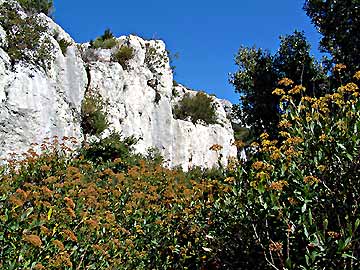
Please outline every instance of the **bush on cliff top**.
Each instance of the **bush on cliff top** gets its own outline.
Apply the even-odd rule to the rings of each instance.
[[[112,60],[118,62],[123,68],[125,70],[129,69],[129,60],[131,60],[134,56],[134,49],[131,47],[123,45],[112,55]]]
[[[110,29],[106,29],[103,35],[95,39],[95,41],[90,41],[90,47],[93,48],[98,49],[96,48],[110,49],[116,46],[117,45],[117,41]]]

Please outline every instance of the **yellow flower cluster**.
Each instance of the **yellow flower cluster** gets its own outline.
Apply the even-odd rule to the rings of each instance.
[[[285,95],[285,91],[283,89],[277,88],[272,92],[272,94],[282,96],[280,95]]]
[[[341,64],[336,64],[333,69],[335,73],[336,72],[340,72],[342,70],[347,68],[346,65],[339,63]]]
[[[280,85],[287,86],[285,87],[292,85],[294,83],[291,79],[287,78],[285,78],[281,79],[278,83]]]
[[[285,186],[288,186],[288,182],[284,180],[282,180],[273,182],[269,185],[269,187],[270,190],[282,191]]]
[[[218,151],[222,150],[223,146],[222,146],[218,144],[216,144],[212,145],[209,149],[209,150],[214,151]]]
[[[308,176],[304,177],[304,181],[306,184],[313,185],[319,183],[320,181],[318,178],[310,175],[311,176]]]
[[[354,79],[359,80],[360,80],[360,71],[357,71],[353,77]]]
[[[298,94],[305,91],[305,87],[304,87],[301,85],[296,85],[296,86],[289,90],[288,93],[294,95],[294,94]]]

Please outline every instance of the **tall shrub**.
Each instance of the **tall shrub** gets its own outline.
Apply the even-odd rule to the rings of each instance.
[[[248,234],[262,251],[263,257],[270,269],[359,269],[360,245],[360,211],[359,207],[360,173],[360,138],[358,134],[360,126],[360,102],[358,85],[352,82],[338,88],[335,93],[316,98],[303,96],[299,104],[294,102],[294,97],[304,92],[304,88],[299,85],[293,85],[290,79],[286,84],[273,92],[281,98],[280,108],[283,112],[279,126],[280,130],[278,135],[282,142],[269,140],[269,134],[263,133],[259,144],[252,144],[258,151],[247,172],[247,177],[240,181],[241,198],[247,203],[243,204],[244,218],[242,222],[249,225]],[[354,75],[354,80],[358,82],[360,78],[360,71]]]

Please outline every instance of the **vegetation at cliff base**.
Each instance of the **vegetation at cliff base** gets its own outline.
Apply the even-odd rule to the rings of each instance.
[[[99,93],[91,90],[87,92],[85,97],[82,103],[81,112],[81,127],[84,135],[84,139],[86,142],[86,135],[90,135],[99,136],[109,125],[106,112],[104,108],[104,101]]]
[[[322,35],[321,48],[330,55],[324,62],[317,61],[310,53],[310,46],[303,32],[297,31],[280,37],[279,50],[273,54],[262,48],[241,46],[235,59],[238,69],[229,79],[242,99],[234,110],[251,127],[245,128],[234,122],[235,139],[234,146],[246,150],[246,161],[230,157],[226,165],[221,164],[223,145],[215,144],[208,148],[218,159],[218,166],[210,169],[192,168],[186,172],[178,168],[167,167],[157,149],[150,149],[146,155],[134,152],[138,138],[125,136],[109,130],[108,114],[99,90],[87,87],[79,118],[84,139],[80,142],[74,137],[46,138],[40,143],[33,143],[26,153],[12,153],[0,163],[0,269],[27,269],[32,270],[57,269],[72,270],[89,269],[190,269],[317,270],[360,269],[360,93],[358,0],[306,0],[304,8]],[[0,22],[6,33],[8,43],[2,47],[15,64],[25,61],[34,65],[47,65],[46,42],[40,32],[48,30],[33,16],[19,17],[12,5],[5,3],[0,6]],[[171,96],[179,102],[172,108],[175,118],[191,121],[196,124],[216,124],[216,110],[213,98],[203,92],[181,95],[174,86]],[[159,102],[157,87],[168,60],[167,54],[159,53],[160,43],[147,42],[144,63],[151,72],[147,85],[156,91],[155,101]],[[112,48],[119,45],[109,29],[91,44],[93,52],[98,48]],[[124,45],[114,49],[113,60],[117,61],[126,69],[135,51]],[[50,1],[19,1],[25,8],[28,3],[37,12],[43,11],[42,4]],[[59,44],[64,54],[69,43],[59,40]],[[109,131],[108,137],[103,137],[105,130]]]
[[[360,213],[357,206],[360,202],[358,197],[360,160],[360,140],[356,133],[360,127],[360,95],[359,90],[360,72],[356,72],[353,81],[338,88],[335,93],[315,98],[302,95],[304,89],[289,79],[283,80],[273,94],[280,96],[281,117],[278,135],[282,140],[271,140],[268,134],[262,134],[260,140],[251,146],[256,150],[247,162],[231,160],[228,166],[211,172],[171,170],[143,156],[133,154],[131,149],[136,140],[113,134],[109,138],[88,144],[78,151],[72,148],[76,138],[47,139],[40,145],[35,145],[19,159],[11,159],[1,168],[0,196],[0,265],[5,269],[218,269],[358,269]],[[221,151],[221,146],[213,146],[211,151]],[[41,148],[43,153],[37,154],[35,148]]]

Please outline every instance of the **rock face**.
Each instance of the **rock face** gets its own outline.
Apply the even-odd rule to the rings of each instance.
[[[218,164],[219,157],[224,165],[229,157],[234,157],[237,153],[236,147],[232,145],[234,138],[232,129],[221,101],[213,97],[218,124],[208,125],[173,118],[172,108],[186,92],[192,95],[196,93],[180,85],[173,87],[173,76],[163,41],[156,40],[146,41],[136,36],[124,36],[117,39],[118,45],[112,49],[90,49],[88,44],[76,44],[69,35],[45,15],[40,13],[39,17],[48,27],[47,36],[51,42],[53,48],[51,52],[53,59],[50,70],[46,70],[23,62],[17,63],[12,68],[10,59],[6,52],[0,47],[0,157],[4,157],[10,152],[25,151],[33,142],[41,142],[44,137],[61,136],[73,136],[80,142],[83,138],[80,123],[81,104],[87,91],[95,91],[101,95],[106,105],[110,126],[103,136],[107,135],[112,130],[119,131],[124,136],[133,135],[140,139],[135,148],[136,152],[145,153],[149,148],[158,147],[169,167],[180,166],[185,170],[193,166],[211,167]],[[133,48],[134,55],[125,68],[117,62],[111,61],[111,54],[123,45]],[[58,42],[59,38],[71,42],[64,56]],[[0,46],[6,44],[6,33],[0,26]],[[221,145],[222,149],[216,152],[208,149],[215,144]],[[148,48],[153,48],[150,56]]]

